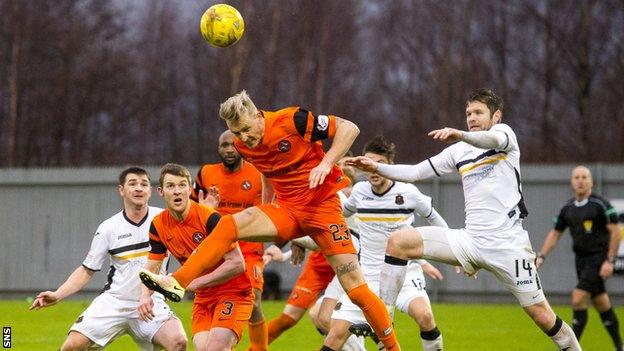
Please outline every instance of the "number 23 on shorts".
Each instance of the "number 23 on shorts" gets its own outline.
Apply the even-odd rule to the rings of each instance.
[[[330,224],[328,227],[332,235],[333,241],[336,242],[345,241],[349,241],[350,239],[350,233],[348,227],[344,224]]]

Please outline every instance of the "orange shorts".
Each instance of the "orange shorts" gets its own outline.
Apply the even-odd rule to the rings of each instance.
[[[252,312],[254,297],[250,290],[243,292],[227,292],[215,294],[214,296],[196,296],[193,304],[192,313],[192,336],[199,332],[208,331],[213,328],[218,327],[230,329],[236,334],[239,341],[240,341],[243,329],[247,324]]]
[[[258,289],[261,293],[263,290],[263,286],[264,282],[263,275],[264,265],[262,257],[254,254],[250,254],[246,255],[244,253],[244,257],[246,268],[246,273],[248,276],[251,283],[253,289]]]
[[[287,303],[302,308],[307,309],[316,301],[320,294],[328,285],[333,278],[335,274],[332,268],[320,252],[312,252],[309,256],[300,275],[297,280],[291,292]]]
[[[281,244],[298,237],[308,235],[319,245],[320,251],[327,256],[346,253],[350,253],[355,254],[356,252],[351,241],[351,236],[342,214],[342,210],[340,200],[337,194],[333,194],[332,196],[313,206],[303,206],[299,207],[290,205],[281,206],[279,203],[275,204],[264,204],[258,206],[271,220],[278,230],[276,243]]]

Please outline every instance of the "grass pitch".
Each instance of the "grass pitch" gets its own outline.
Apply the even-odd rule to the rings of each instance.
[[[434,312],[438,326],[443,333],[446,350],[555,350],[554,344],[533,323],[517,305],[437,304],[433,304]],[[3,327],[10,326],[12,330],[12,350],[58,350],[75,318],[88,306],[89,301],[64,301],[55,306],[38,311],[28,311],[29,302],[12,300],[14,301],[0,301],[0,320]],[[285,351],[319,350],[322,343],[322,338],[306,317],[292,329],[286,332],[270,346],[270,350]],[[611,341],[596,312],[591,309],[588,323],[581,342],[584,350],[592,351],[613,350]],[[395,325],[403,350],[422,350],[417,325],[408,317],[397,311]],[[190,330],[191,302],[184,302],[177,304],[170,304],[182,321],[186,330]],[[267,320],[279,315],[285,302],[266,301],[263,305]],[[106,350],[137,350],[130,337],[125,336],[113,342]],[[567,306],[556,306],[555,311],[566,321],[571,321],[571,309]],[[235,350],[246,350],[248,343],[247,334]],[[621,325],[624,324],[624,311],[620,308],[616,309]],[[367,341],[367,349],[374,350],[373,344]]]

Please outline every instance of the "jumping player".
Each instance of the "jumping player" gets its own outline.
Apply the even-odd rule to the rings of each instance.
[[[229,246],[236,240],[274,241],[284,243],[298,236],[308,235],[314,239],[332,266],[350,299],[362,309],[367,319],[388,350],[398,350],[399,346],[387,311],[383,303],[367,286],[357,260],[347,226],[343,218],[339,198],[335,193],[349,183],[335,164],[348,150],[359,132],[357,126],[351,122],[332,115],[317,115],[297,107],[292,107],[273,112],[258,110],[244,90],[229,99],[221,105],[219,114],[236,137],[235,145],[243,157],[257,168],[263,175],[267,190],[273,188],[277,202],[249,208],[232,216],[224,216],[213,232],[197,249],[184,266],[170,277],[146,273],[145,279],[152,282],[160,291],[178,300],[182,294],[178,290],[186,286],[205,270],[215,266]],[[320,140],[332,138],[331,146],[325,154]]]

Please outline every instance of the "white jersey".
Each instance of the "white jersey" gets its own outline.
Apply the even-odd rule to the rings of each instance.
[[[366,181],[355,184],[349,198],[343,205],[344,212],[347,217],[355,214],[360,234],[360,263],[365,274],[367,280],[378,280],[384,259],[388,239],[392,231],[407,227],[411,227],[415,219],[415,214],[428,219],[434,213],[431,198],[421,193],[414,185],[397,181],[383,194],[374,194],[371,184]]]
[[[355,216],[349,216],[345,218],[345,222],[350,231],[355,237],[356,241],[358,242],[354,241],[353,240],[354,246],[359,253],[359,226]],[[341,191],[336,192],[339,196],[341,203],[344,209],[344,204],[348,203],[348,197]]]
[[[82,264],[86,268],[92,271],[99,271],[107,257],[110,257],[111,264],[107,283],[104,287],[102,292],[108,293],[122,300],[138,301],[141,293],[141,283],[139,277],[139,270],[145,266],[150,249],[149,236],[149,228],[154,217],[160,213],[163,209],[149,206],[147,215],[138,223],[131,222],[123,210],[100,224],[93,238],[90,250]],[[166,262],[162,263],[160,274],[166,274]],[[161,294],[154,293],[153,298],[163,298]]]
[[[465,201],[465,225],[468,232],[475,237],[486,235],[490,235],[494,232],[510,229],[526,216],[526,208],[524,204],[521,191],[519,162],[520,158],[520,152],[516,136],[512,129],[507,124],[495,124],[489,131],[496,132],[503,132],[506,136],[506,141],[501,149],[484,149],[473,146],[465,142],[459,142],[448,147],[439,154],[429,159],[429,163],[438,176],[453,172],[459,172],[461,176]]]

